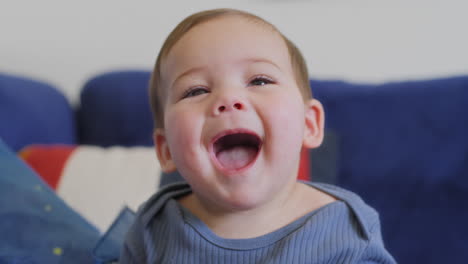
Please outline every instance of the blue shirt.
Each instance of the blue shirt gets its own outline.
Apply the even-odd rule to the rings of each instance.
[[[225,239],[216,235],[198,218],[178,203],[176,199],[192,192],[190,188],[185,182],[168,186],[149,199],[140,209],[134,223],[127,234],[120,258],[121,263],[201,263],[205,264],[214,263],[234,264],[241,263],[396,263],[384,247],[381,235],[379,219],[377,212],[366,204],[355,194],[335,186],[315,183],[307,183],[311,186],[336,197],[338,200],[309,213],[289,224],[271,233],[259,237],[247,239]]]

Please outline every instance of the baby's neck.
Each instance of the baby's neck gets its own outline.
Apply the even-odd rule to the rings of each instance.
[[[272,232],[281,228],[298,219],[308,213],[334,201],[333,197],[301,183],[295,183],[287,194],[261,206],[250,210],[234,211],[217,211],[211,210],[210,204],[204,204],[196,195],[191,194],[180,199],[179,203],[190,211],[202,221],[217,235],[223,238],[230,239],[242,239],[258,237]]]

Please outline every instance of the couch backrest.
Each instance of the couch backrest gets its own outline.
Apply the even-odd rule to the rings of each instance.
[[[64,96],[52,86],[46,83],[12,75],[0,74],[0,136],[4,141],[12,150],[17,151],[23,147],[33,143],[46,144],[56,143],[57,144],[72,144],[76,143],[75,119],[73,110]]]
[[[153,125],[148,98],[148,87],[150,75],[149,71],[115,71],[98,75],[86,82],[81,92],[80,99],[80,107],[78,111],[79,143],[103,146],[111,146],[115,145],[126,146],[147,146],[152,145],[152,131]]]
[[[381,85],[365,85],[326,81],[312,81],[311,86],[317,97],[325,106],[327,128],[335,131],[339,141],[338,154],[338,175],[336,184],[355,191],[381,213],[384,239],[389,249],[401,263],[461,263],[466,261],[468,254],[466,250],[461,250],[462,245],[466,246],[468,215],[468,77],[449,78],[421,81],[386,83]]]

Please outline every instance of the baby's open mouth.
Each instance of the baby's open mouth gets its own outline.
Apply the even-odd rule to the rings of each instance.
[[[253,133],[245,132],[239,132],[235,133],[230,133],[220,137],[213,143],[213,148],[215,156],[220,165],[226,169],[231,170],[239,170],[246,167],[255,161],[258,154],[261,148],[262,142],[259,136]]]

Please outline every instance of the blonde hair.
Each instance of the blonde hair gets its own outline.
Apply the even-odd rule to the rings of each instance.
[[[304,59],[298,48],[274,26],[265,20],[257,16],[247,12],[233,9],[214,9],[196,13],[191,15],[178,24],[169,35],[165,41],[158,55],[151,77],[149,87],[149,97],[155,128],[164,128],[164,100],[166,95],[162,83],[161,68],[162,62],[167,56],[175,44],[191,29],[197,25],[222,16],[235,15],[245,18],[254,22],[258,22],[278,33],[285,42],[287,46],[296,82],[305,101],[312,98],[312,93],[310,87],[307,67]]]

